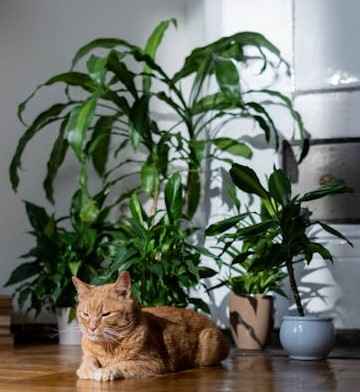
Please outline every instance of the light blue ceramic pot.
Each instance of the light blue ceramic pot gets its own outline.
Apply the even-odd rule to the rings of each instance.
[[[313,316],[297,317],[299,316],[284,316],[282,322],[280,329],[280,340],[283,347],[292,359],[303,360],[317,360],[326,358],[335,344],[335,331],[332,318],[324,318]]]

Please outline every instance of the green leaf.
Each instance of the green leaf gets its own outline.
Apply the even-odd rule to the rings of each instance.
[[[99,176],[102,177],[106,171],[106,167],[108,159],[111,140],[111,133],[113,124],[116,119],[116,116],[101,116],[95,124],[93,133],[91,139],[89,143],[89,152],[91,156],[94,167]]]
[[[252,156],[252,151],[250,147],[246,144],[238,141],[234,139],[227,137],[222,137],[214,139],[211,140],[213,144],[221,150],[237,156],[241,156],[245,158],[250,159]]]
[[[309,263],[311,261],[312,257],[313,254],[318,253],[324,260],[328,260],[333,261],[333,258],[330,252],[322,245],[318,243],[312,242],[306,245],[307,250],[308,248],[309,254],[308,256],[306,253],[306,259]]]
[[[201,279],[211,278],[212,277],[216,275],[217,275],[217,271],[214,270],[208,267],[200,267],[199,270],[199,275]]]
[[[116,47],[122,46],[128,49],[133,49],[137,47],[122,39],[114,38],[98,38],[81,47],[76,53],[72,61],[72,70],[80,60],[94,50],[101,49],[112,49]]]
[[[248,213],[244,213],[230,218],[228,218],[218,222],[211,225],[206,229],[205,234],[208,236],[212,236],[220,234],[235,226],[241,221],[249,215]]]
[[[31,225],[34,229],[36,233],[41,233],[45,230],[50,219],[50,218],[45,209],[30,202],[26,201],[25,202],[25,207],[27,216],[29,221]]]
[[[87,223],[91,224],[91,223],[95,222],[100,212],[100,211],[97,205],[96,201],[89,197],[83,195],[82,199],[82,203],[80,211],[80,217],[81,221]]]
[[[230,170],[230,174],[233,181],[236,186],[241,190],[247,193],[259,195],[262,198],[268,198],[268,194],[261,184],[255,172],[250,168],[246,166],[238,164],[233,164]]]
[[[210,310],[209,307],[202,299],[198,298],[189,298],[189,302],[194,305],[196,309],[200,309],[201,310],[205,313],[210,314]]]
[[[291,197],[291,184],[289,179],[283,170],[279,169],[275,169],[270,176],[268,183],[270,193],[273,198],[282,205],[286,205],[289,201]]]
[[[249,256],[253,254],[253,252],[251,251],[246,251],[248,252],[241,253],[236,255],[232,260],[231,265],[240,264],[244,263],[248,258]]]
[[[252,114],[252,116],[254,119],[264,131],[265,133],[265,137],[267,142],[269,142],[271,138],[271,132],[267,132],[269,128],[272,132],[275,140],[275,149],[277,150],[279,147],[279,133],[272,118],[269,113],[264,107],[264,106],[256,102],[246,102],[248,103],[244,103],[245,107],[249,107],[266,118],[265,122],[265,119],[260,116]],[[266,124],[266,122],[267,120],[267,123],[271,125],[270,126]],[[262,120],[259,119],[262,118]]]
[[[187,213],[189,220],[193,217],[198,207],[200,201],[201,195],[201,183],[199,170],[191,166],[190,165],[187,186]]]
[[[314,191],[306,193],[298,200],[301,202],[305,202],[319,199],[329,195],[333,195],[353,192],[353,189],[345,185],[343,181],[337,180],[335,180],[330,183],[326,185],[321,186],[320,188]]]
[[[300,164],[305,157],[306,157],[309,150],[310,145],[309,141],[310,137],[309,133],[306,130],[300,113],[295,110],[291,99],[286,96],[275,90],[267,89],[262,89],[260,90],[249,90],[248,93],[261,93],[270,96],[275,97],[281,101],[284,106],[288,109],[294,120],[299,130],[302,146],[302,150],[298,161]]]
[[[227,96],[231,98],[234,97],[237,99],[240,99],[240,80],[238,71],[235,65],[231,59],[227,58],[215,57],[215,72],[216,78],[222,92]]]
[[[142,139],[147,146],[152,147],[152,141],[151,136],[149,132],[149,97],[144,94],[141,98],[135,101],[130,111],[130,138],[132,142],[134,149],[136,149]]]
[[[68,265],[72,275],[75,276],[77,276],[77,274],[81,265],[81,261],[72,261],[74,262],[69,262],[69,264]]]
[[[96,85],[92,79],[86,74],[78,72],[68,72],[56,75],[44,83],[38,86],[23,102],[19,104],[17,112],[18,117],[21,122],[26,125],[23,119],[23,113],[26,108],[27,103],[33,98],[40,89],[46,86],[50,86],[59,83],[64,83],[68,86],[80,87],[86,91],[90,92],[94,92],[96,89]],[[68,104],[72,104],[70,101]]]
[[[109,55],[107,61],[107,68],[112,72],[113,72],[117,79],[127,88],[134,98],[138,98],[138,95],[135,83],[135,74],[128,69],[125,63],[119,60],[119,54],[116,50],[112,50]]]
[[[227,37],[223,37],[216,41],[205,46],[194,49],[189,56],[186,57],[184,64],[180,70],[176,72],[172,80],[175,83],[184,78],[198,71],[202,64],[211,56],[215,55],[232,58],[237,61],[244,61],[243,48],[248,47],[254,47],[263,53],[262,49],[265,49],[274,55],[287,65],[281,56],[279,49],[261,34],[254,32],[249,32],[245,31]]]
[[[157,50],[160,45],[164,35],[166,31],[171,23],[177,28],[177,22],[173,17],[172,19],[166,20],[159,23],[154,30],[147,41],[145,46],[144,53],[148,55],[154,60],[156,55]],[[151,85],[151,76],[145,75],[143,79],[143,90],[146,92],[150,91]],[[144,72],[145,74],[150,72],[151,68],[146,64],[144,68]]]
[[[258,235],[266,233],[267,230],[271,228],[276,226],[276,224],[274,221],[270,220],[271,221],[266,221],[242,228],[238,230],[237,229],[236,235],[239,239],[248,237],[249,236],[258,236]]]
[[[337,237],[346,241],[349,245],[353,247],[353,243],[346,238],[348,237],[345,236],[337,230],[330,226],[322,222],[318,221],[317,221],[313,223],[315,224],[319,224],[324,230],[333,235]]]
[[[18,142],[16,150],[11,162],[9,171],[10,175],[10,179],[12,186],[13,190],[16,191],[19,183],[19,177],[18,172],[21,167],[21,161],[23,153],[26,147],[29,142],[39,131],[43,129],[48,125],[56,121],[59,121],[59,116],[68,105],[69,104],[60,103],[52,106],[48,109],[38,115],[34,121],[25,131]]]
[[[221,111],[227,109],[237,108],[241,105],[241,101],[236,102],[228,97],[222,93],[215,93],[204,97],[194,103],[191,109],[192,114],[196,115],[197,114],[205,113],[211,111]]]
[[[15,268],[15,269],[11,274],[9,280],[5,283],[5,287],[16,284],[25,280],[26,280],[40,272],[40,267],[39,262],[36,261],[32,262],[24,263]]]
[[[47,199],[53,203],[54,203],[54,199],[53,194],[54,194],[53,183],[59,169],[64,161],[68,148],[68,143],[65,137],[65,132],[69,119],[69,115],[67,115],[60,125],[60,130],[58,136],[55,141],[47,163],[47,174],[45,179],[43,183]]]
[[[166,209],[169,217],[172,222],[177,220],[181,218],[182,213],[183,201],[183,197],[181,177],[179,173],[174,173],[167,182],[165,188],[165,199]]]
[[[100,57],[93,55],[91,55],[87,62],[87,69],[90,76],[92,80],[94,80],[96,84],[102,85],[104,84],[106,72],[106,68],[105,68],[107,61],[106,57]]]
[[[86,137],[86,132],[90,125],[95,114],[96,102],[96,98],[90,98],[82,104],[74,108],[71,113],[66,132],[67,134],[67,139],[70,145],[74,151],[80,162],[85,160],[84,149]]]
[[[154,195],[155,194],[159,191],[160,181],[158,169],[156,167],[153,163],[147,163],[147,162],[142,166],[141,173],[141,181],[143,190],[150,195]]]
[[[144,223],[148,218],[140,202],[138,195],[134,192],[131,195],[129,203],[129,207],[131,212],[132,217],[140,224],[144,227]]]
[[[165,178],[167,175],[169,163],[169,153],[170,149],[168,144],[166,142],[167,138],[166,137],[162,137],[158,143],[156,147],[157,151],[156,150],[158,162],[158,167],[161,173]]]
[[[206,140],[191,140],[189,144],[191,149],[191,158],[194,159],[196,165],[199,166],[204,158],[205,154],[205,150],[207,142]]]

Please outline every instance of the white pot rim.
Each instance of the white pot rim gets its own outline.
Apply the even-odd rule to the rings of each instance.
[[[302,322],[312,321],[321,322],[326,322],[333,321],[333,317],[320,316],[312,315],[307,315],[303,316],[283,316],[282,320],[286,320]]]

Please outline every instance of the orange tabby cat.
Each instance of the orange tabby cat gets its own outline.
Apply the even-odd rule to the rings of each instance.
[[[96,287],[87,284],[74,277],[73,281],[78,291],[79,303],[77,309],[77,317],[83,334],[82,343],[83,356],[81,364],[77,372],[78,378],[107,381],[119,378],[145,377],[197,367],[215,365],[227,357],[229,348],[224,336],[208,318],[191,310],[165,306],[142,309],[131,295],[131,282],[129,273],[122,272],[115,283]]]

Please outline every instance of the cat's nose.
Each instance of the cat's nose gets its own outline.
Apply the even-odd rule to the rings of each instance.
[[[91,332],[95,332],[97,328],[97,326],[93,324],[91,326],[90,324],[88,328]]]

